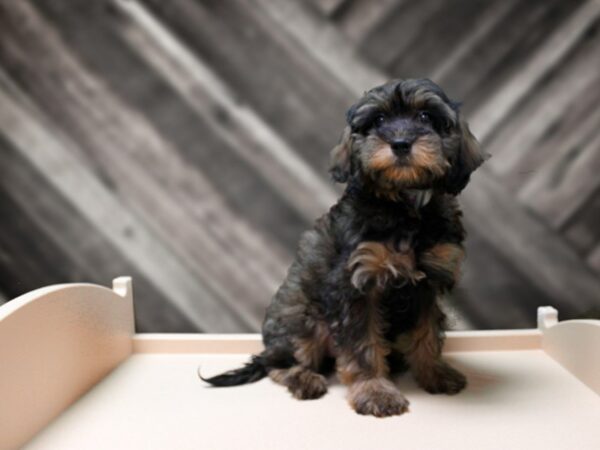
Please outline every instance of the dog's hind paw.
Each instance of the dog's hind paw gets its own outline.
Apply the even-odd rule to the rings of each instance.
[[[269,372],[270,378],[277,382],[286,386],[290,392],[295,398],[303,400],[316,399],[321,397],[327,393],[327,381],[325,377],[320,374],[302,367],[297,366],[287,369],[274,369]]]
[[[458,393],[466,387],[467,383],[466,377],[460,372],[445,362],[441,362],[429,371],[421,373],[416,377],[417,383],[426,391],[432,394],[444,394],[453,395]]]

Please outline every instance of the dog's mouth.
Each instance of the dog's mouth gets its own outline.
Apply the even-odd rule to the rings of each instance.
[[[368,157],[365,166],[370,177],[385,191],[394,191],[406,189],[423,189],[430,188],[438,179],[443,177],[447,171],[449,165],[441,151],[441,144],[439,137],[427,135],[408,143],[396,143],[380,142],[378,146],[374,146]]]
[[[395,160],[393,162],[396,166],[407,167],[411,165],[412,161],[412,147],[408,154],[397,155],[393,155],[395,156]]]

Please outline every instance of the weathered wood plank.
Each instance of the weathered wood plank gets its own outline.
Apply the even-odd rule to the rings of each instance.
[[[568,241],[582,257],[587,259],[594,251],[596,246],[600,243],[600,189],[592,195],[587,203],[575,214],[570,218],[563,228],[563,233]],[[591,266],[599,272],[598,267]]]
[[[344,5],[344,4],[349,2],[351,0],[308,0],[314,5],[318,8],[319,11],[326,16],[331,16],[337,13]]]
[[[555,228],[562,228],[576,212],[585,206],[600,187],[600,179],[597,175],[600,171],[600,132],[597,127],[600,122],[600,111],[595,110],[584,123],[585,127],[570,140],[564,150],[551,156],[544,166],[533,175],[519,193],[518,198],[539,214],[543,216],[548,223]]]
[[[297,155],[293,149],[266,123],[249,108],[238,104],[229,90],[206,65],[199,60],[142,6],[136,2],[118,0],[117,4],[133,21],[124,32],[125,38],[156,71],[161,73],[199,115],[211,125],[230,146],[278,192],[310,222],[319,216],[334,203],[336,195],[331,186]],[[213,114],[215,110],[223,111],[227,116],[227,120],[221,121]]]
[[[594,24],[600,16],[600,3],[596,0],[589,0],[580,7],[545,40],[543,44],[513,76],[481,106],[472,114],[471,127],[480,140],[485,141],[493,131],[539,81],[569,53],[582,37]]]
[[[587,261],[598,274],[600,274],[600,241],[596,241],[596,245],[594,247],[589,253],[588,258],[587,256]],[[598,222],[597,216],[594,218],[596,223]],[[598,302],[593,306],[598,308]],[[598,204],[597,199],[594,203]],[[598,191],[597,195],[600,194]]]
[[[495,29],[503,22],[514,9],[518,0],[501,1],[491,2],[485,10],[479,20],[475,21],[469,20],[469,32],[452,48],[446,50],[446,54],[442,55],[436,63],[434,67],[430,72],[430,78],[438,83],[451,89],[451,84],[447,79],[451,74],[464,71],[459,67],[468,55],[473,54],[475,48],[482,42],[487,42]],[[471,69],[472,72],[481,72],[481,66],[478,66],[476,70]],[[435,35],[438,34],[436,29]]]
[[[255,226],[263,229],[272,226],[272,218],[279,218],[274,237],[284,240],[285,246],[293,247],[302,228],[329,207],[334,194],[329,185],[317,174],[265,123],[249,108],[242,104],[203,62],[199,60],[137,2],[114,2],[109,9],[83,5],[74,7],[68,2],[59,1],[45,4],[42,9],[85,63],[107,82],[115,93],[145,115],[167,140],[214,185],[237,213],[246,218]],[[135,85],[123,83],[122,79],[136,79]],[[108,71],[105,60],[113,61]]]
[[[333,19],[336,25],[342,32],[346,36],[354,43],[358,43],[362,41],[382,19],[390,14],[397,4],[401,3],[406,0],[350,0],[339,13],[337,13]]]
[[[38,226],[30,221],[23,213],[18,202],[9,195],[4,182],[0,186],[0,212],[3,218],[3,231],[0,235],[0,247],[2,254],[0,261],[2,285],[9,298],[13,298],[26,292],[43,286],[56,283],[60,279],[65,280],[69,274],[65,266],[56,262],[62,251],[52,242],[44,242],[45,246],[38,244],[43,234]],[[6,147],[3,144],[0,148],[4,154]],[[1,161],[5,161],[4,155]]]
[[[490,31],[467,52],[441,82],[450,95],[465,101],[464,110],[470,114],[488,101],[492,93],[503,87],[529,60],[532,54],[580,4],[580,0],[565,2],[558,0],[532,0],[525,2],[519,1],[497,22],[493,25]]]
[[[370,32],[358,46],[359,51],[373,64],[381,70],[387,71],[391,69],[398,56],[404,53],[410,45],[412,41],[418,37],[422,31],[423,24],[443,6],[443,0],[424,0],[417,2],[399,2],[386,16],[382,17],[378,24],[371,28]],[[405,77],[400,73],[393,73],[391,77]]]
[[[460,42],[473,34],[474,27],[485,18],[486,13],[500,2],[499,0],[452,0],[442,2],[428,15],[419,23],[415,20],[415,29],[413,33],[403,33],[399,41],[392,46],[398,49],[396,56],[386,67],[388,72],[394,77],[409,78],[430,77],[441,60],[445,60],[448,54],[460,46]],[[376,47],[370,50],[375,51]]]
[[[356,87],[360,86],[360,94],[374,85],[384,83],[389,78],[376,68],[370,66],[340,34],[336,27],[312,14],[299,3],[263,0],[253,0],[257,7],[257,11],[272,21],[271,27],[275,27],[294,38],[297,45],[327,71],[328,76],[333,76],[338,84],[345,88],[328,95],[337,95],[336,103],[343,105],[337,112],[342,118],[347,109],[356,98]],[[336,117],[332,123],[337,124],[341,121]]]
[[[94,228],[127,256],[146,277],[152,280],[160,291],[180,308],[195,325],[202,329],[220,327],[238,330],[241,324],[231,315],[219,313],[223,306],[219,303],[211,309],[203,308],[198,297],[209,303],[214,297],[202,287],[198,283],[181,264],[177,258],[155,238],[155,234],[144,225],[106,189],[69,149],[74,145],[63,138],[58,138],[55,130],[50,131],[47,125],[37,120],[34,111],[6,93],[5,89],[9,88],[12,96],[16,91],[3,80],[0,99],[4,107],[0,109],[0,126],[12,144],[47,180],[63,196],[88,220],[94,224]]]
[[[27,87],[39,94],[38,99],[49,107],[54,98],[60,98],[60,124],[81,142],[81,149],[89,154],[128,200],[137,206],[136,212],[152,225],[154,232],[176,252],[198,279],[209,286],[213,297],[217,295],[219,305],[237,309],[238,319],[257,327],[265,304],[282,277],[286,263],[277,260],[274,246],[266,246],[261,237],[228,211],[221,198],[199,175],[184,164],[166,142],[137,114],[119,101],[96,81],[83,67],[79,66],[57,42],[51,42],[55,46],[40,54],[35,68],[45,67],[46,72],[60,74],[60,79],[69,79],[69,90],[65,91],[61,86],[50,86],[43,76],[38,79],[34,68],[27,74],[37,81]],[[48,52],[54,56],[51,61],[43,58]],[[168,184],[175,176],[181,184]],[[243,262],[250,259],[254,262],[250,267]],[[239,298],[247,299],[240,303]]]
[[[542,223],[535,220],[520,207],[484,167],[475,174],[473,186],[462,194],[461,200],[468,223],[493,244],[498,252],[513,263],[515,268],[528,279],[530,283],[547,296],[553,299],[553,303],[566,311],[583,310],[590,307],[600,301],[600,279],[585,265],[581,261],[577,254],[563,241],[559,235]]]
[[[343,124],[343,111],[350,105],[344,100],[348,94],[346,88],[339,80],[323,70],[322,66],[270,19],[268,14],[256,7],[256,2],[214,1],[195,3],[188,0],[176,0],[167,4],[154,0],[144,0],[145,4],[163,21],[203,60],[212,67],[215,72],[237,95],[243,96],[252,107],[281,134],[288,143],[300,151],[307,162],[320,171],[327,167],[329,150],[335,143]],[[252,67],[252,77],[246,74]]]
[[[554,300],[531,283],[527,276],[523,275],[515,265],[512,257],[499,254],[495,246],[490,242],[489,237],[481,234],[481,230],[474,226],[467,215],[467,222],[466,259],[462,270],[463,275],[456,294],[456,306],[466,313],[469,320],[473,325],[473,329],[496,328],[522,328],[535,327],[535,316],[524,312],[529,311],[535,311],[538,306],[550,305],[554,304]],[[577,313],[576,307],[560,312],[567,317],[574,317]]]
[[[505,185],[515,196],[522,195],[522,199],[527,197],[526,202],[530,203],[535,202],[533,191],[529,191],[530,185],[534,179],[546,176],[557,159],[564,159],[567,153],[577,147],[584,147],[585,143],[594,138],[597,131],[598,117],[597,105],[600,100],[600,92],[594,89],[592,84],[590,90],[575,98],[555,121],[547,123],[547,127],[530,148],[523,148],[524,156],[520,163],[512,170],[502,176]],[[543,110],[549,108],[542,103],[539,110],[532,111],[532,115],[521,115],[522,111],[519,111],[519,117],[524,120],[536,120],[531,117],[537,114],[544,115]],[[500,145],[500,134],[508,133],[510,128],[506,127],[499,134],[494,136],[494,141],[498,141],[498,149]],[[511,121],[518,120],[515,113]],[[548,192],[541,192],[542,197]]]
[[[592,199],[598,184],[598,177],[590,170],[595,164],[597,149],[593,142],[598,140],[598,125],[600,121],[600,112],[597,107],[600,96],[600,90],[596,89],[600,81],[595,64],[600,46],[600,40],[597,33],[590,33],[576,53],[583,64],[572,58],[561,65],[554,90],[574,96],[570,105],[561,109],[552,92],[544,97],[545,92],[540,94],[539,109],[556,111],[560,114],[554,123],[549,124],[548,131],[542,140],[534,143],[536,160],[530,155],[522,166],[536,168],[527,178],[519,192],[518,198],[539,214],[554,228],[562,229],[569,240],[582,254],[587,254],[594,240],[592,231],[586,231],[595,221],[583,218],[600,212],[598,202],[585,203]],[[552,100],[552,108],[548,108],[543,101]],[[585,83],[589,76],[593,77],[591,82]]]
[[[597,59],[600,49],[600,35],[584,36],[572,53],[567,55],[557,68],[544,77],[544,82],[537,86],[534,92],[530,93],[513,113],[498,128],[488,143],[488,150],[497,157],[490,161],[490,166],[497,174],[501,175],[504,181],[512,186],[518,186],[520,180],[511,174],[524,167],[542,167],[553,154],[549,152],[553,147],[541,146],[544,136],[561,121],[576,113],[579,105],[586,102],[589,97],[598,95],[595,87],[600,81]],[[547,107],[550,100],[553,107]],[[554,148],[554,152],[562,150]]]
[[[588,262],[594,270],[598,273],[600,273],[600,243],[597,243],[593,250],[589,253],[589,255],[587,259]],[[598,303],[591,305],[596,308],[598,307]]]
[[[4,219],[1,248],[5,257],[0,259],[1,284],[11,298],[41,287],[73,280],[102,284],[124,273],[135,278],[136,303],[136,326],[138,330],[151,330],[167,332],[196,332],[200,330],[163,296],[156,287],[139,272],[134,264],[126,260],[105,237],[53,188],[41,174],[31,166],[22,154],[0,135],[0,167],[7,167],[0,178],[0,203],[3,209],[1,215]]]
[[[217,313],[222,303],[217,303],[212,311],[204,311],[197,299],[203,296],[208,303],[212,297],[181,265],[178,259],[165,247],[155,239],[155,235],[138,221],[133,214],[122,206],[73,155],[79,152],[76,147],[55,136],[55,130],[49,131],[47,126],[35,121],[36,116],[31,109],[26,109],[21,101],[3,95],[4,105],[2,109],[5,131],[17,148],[27,149],[26,155],[33,165],[46,175],[53,185],[81,210],[84,215],[128,256],[139,264],[140,270],[150,274],[149,278],[155,281],[165,293],[173,298],[183,310],[187,310],[199,326],[207,329],[219,323],[236,330],[241,324],[231,316]],[[64,87],[75,88],[72,84],[57,84],[52,81],[65,79],[44,71],[44,61],[48,64],[48,54],[52,57],[52,64],[59,60],[58,55],[66,53],[59,48],[52,48],[51,44],[58,46],[50,30],[45,30],[36,38],[36,29],[43,26],[32,11],[26,9],[26,3],[19,3],[19,10],[3,11],[2,22],[1,56],[6,67],[20,67],[20,82],[26,82],[28,75],[33,81],[30,87],[33,92],[44,87],[48,89],[47,104],[58,107],[66,106]],[[98,103],[91,90],[84,89],[81,98],[91,103],[89,109],[73,111],[73,115],[88,120],[93,119]],[[123,230],[132,229],[136,237],[133,241],[124,239]],[[14,97],[20,98],[13,86],[5,84]],[[110,169],[120,169],[121,158]],[[131,173],[123,173],[121,177],[128,177]],[[30,65],[31,72],[23,70]],[[213,320],[208,320],[212,314],[216,314]],[[119,142],[112,147],[118,150]],[[58,93],[56,100],[51,96]]]

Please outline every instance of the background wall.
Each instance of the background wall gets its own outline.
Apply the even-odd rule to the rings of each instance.
[[[531,327],[538,304],[558,306],[563,319],[585,314],[600,304],[600,89],[599,0],[543,0],[307,0],[303,1],[81,0],[0,1],[0,302],[46,284],[71,281],[109,282],[114,275],[133,275],[139,331],[258,331],[266,304],[283,278],[301,232],[333,203],[340,190],[327,180],[328,153],[343,129],[344,112],[363,91],[391,77],[431,77],[454,98],[462,100],[473,130],[493,157],[475,176],[462,197],[469,233],[468,254],[461,291],[451,300],[461,327]]]

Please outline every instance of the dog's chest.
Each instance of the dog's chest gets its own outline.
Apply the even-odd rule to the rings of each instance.
[[[412,246],[415,239],[424,227],[423,219],[419,211],[408,209],[410,208],[388,208],[374,212],[370,215],[366,217],[363,223],[363,232],[361,238],[366,241],[388,242],[400,250],[405,251]]]

